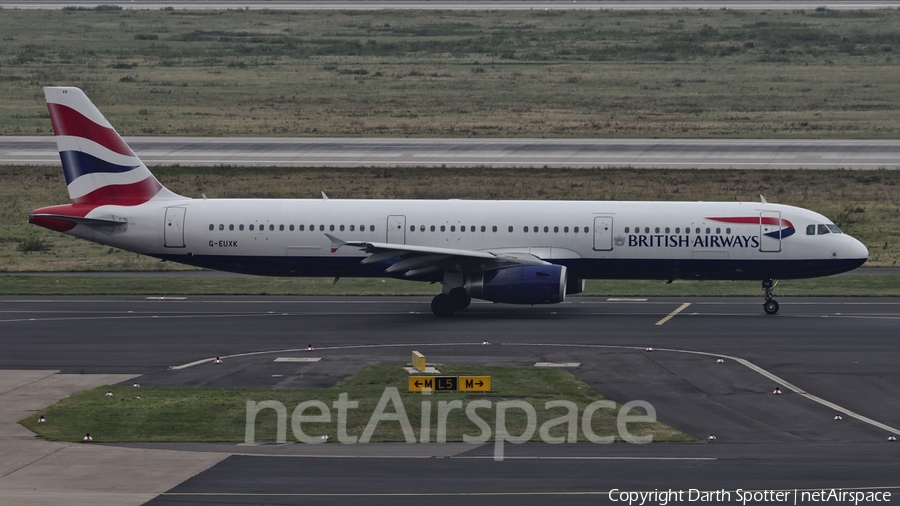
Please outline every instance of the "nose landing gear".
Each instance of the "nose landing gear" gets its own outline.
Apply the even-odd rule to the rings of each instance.
[[[763,307],[766,314],[776,314],[779,309],[779,304],[774,298],[774,288],[777,284],[777,280],[773,281],[772,279],[767,279],[762,281],[762,287],[765,292],[765,301]]]

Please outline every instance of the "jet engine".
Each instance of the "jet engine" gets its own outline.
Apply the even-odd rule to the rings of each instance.
[[[541,265],[537,266],[517,266],[487,271],[469,275],[466,288],[471,297],[495,302],[515,304],[549,304],[561,302],[565,300],[567,282],[566,267],[559,265]]]

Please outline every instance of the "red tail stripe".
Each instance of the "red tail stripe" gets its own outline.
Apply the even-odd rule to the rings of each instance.
[[[143,204],[152,198],[162,189],[162,185],[152,176],[136,183],[121,185],[106,185],[80,197],[72,199],[72,204],[91,204],[100,205],[109,204],[127,206],[131,206]]]
[[[757,224],[774,225],[778,226],[783,225],[793,228],[793,224],[789,221],[785,219],[780,219],[772,217],[708,217],[707,219],[720,222],[742,224]]]
[[[70,107],[55,103],[47,103],[55,135],[60,135],[82,137],[95,142],[117,153],[128,156],[135,156],[134,154],[117,133],[112,128],[101,126]]]

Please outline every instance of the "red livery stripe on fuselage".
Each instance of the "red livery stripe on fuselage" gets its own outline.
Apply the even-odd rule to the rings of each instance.
[[[769,217],[751,216],[753,217],[708,217],[709,220],[728,223],[743,224],[757,224],[781,226],[783,225],[790,228],[794,228],[792,223],[788,220]]]

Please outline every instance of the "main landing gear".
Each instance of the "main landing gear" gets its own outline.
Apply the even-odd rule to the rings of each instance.
[[[431,303],[432,312],[437,316],[443,317],[452,315],[455,311],[467,308],[471,302],[471,297],[463,287],[453,288],[449,293],[436,295]]]
[[[774,298],[774,288],[778,282],[771,279],[762,280],[762,287],[765,292],[765,301],[763,306],[766,313],[771,315],[777,313],[779,309],[779,304]]]

